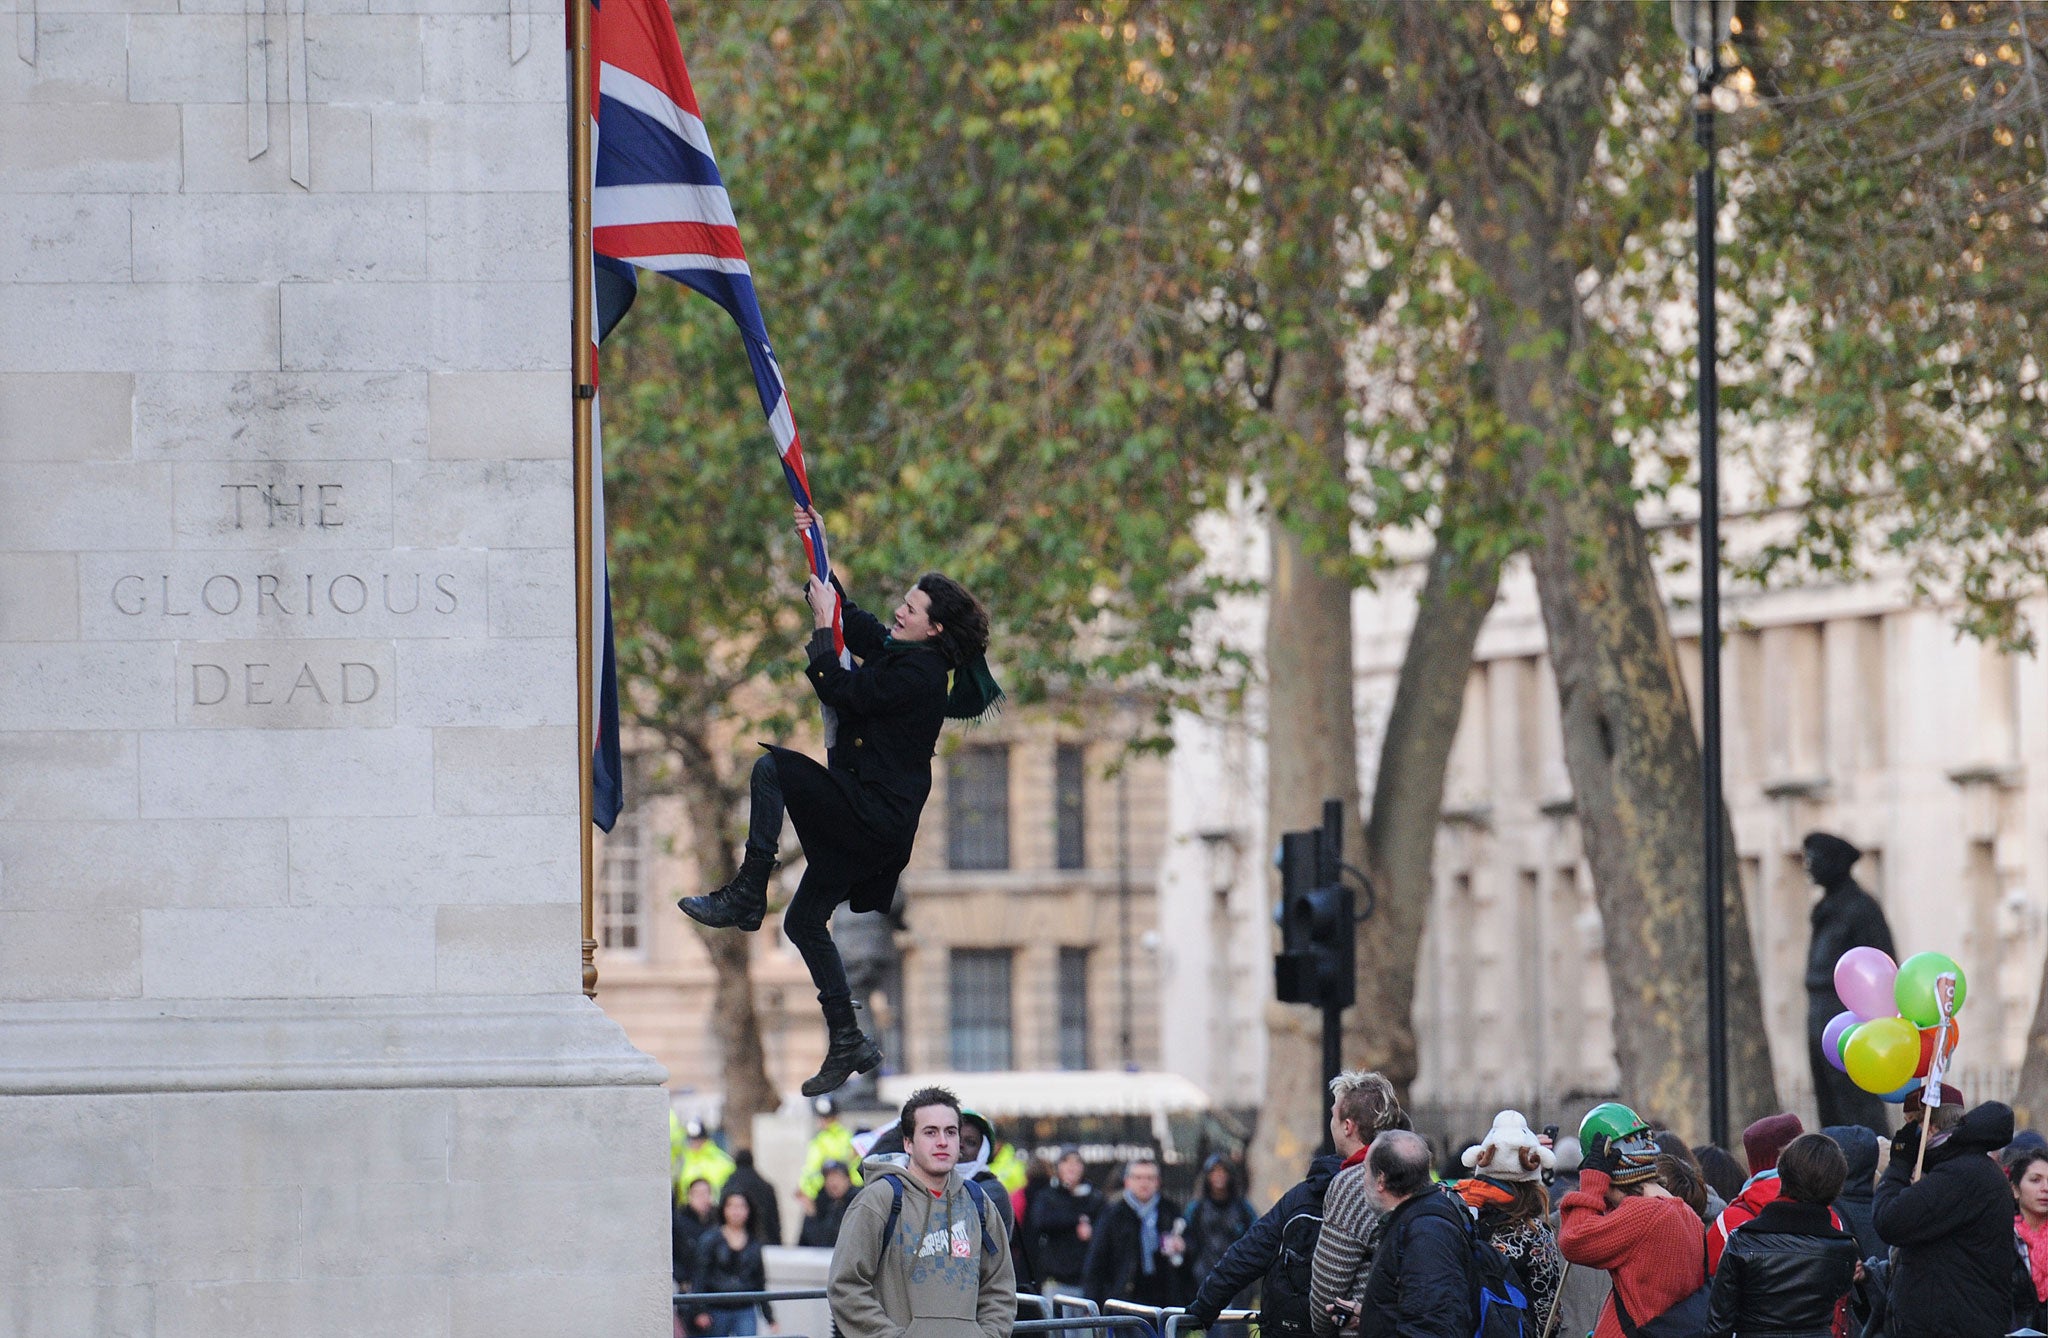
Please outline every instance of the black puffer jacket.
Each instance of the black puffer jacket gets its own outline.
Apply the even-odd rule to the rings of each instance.
[[[1832,1205],[1834,1210],[1856,1239],[1860,1255],[1866,1257],[1883,1253],[1884,1247],[1877,1235],[1872,1220],[1876,1175],[1879,1157],[1878,1141],[1874,1131],[1860,1125],[1828,1126],[1822,1131],[1840,1146],[1846,1158],[1848,1169],[1843,1189]]]
[[[1331,1153],[1315,1157],[1304,1180],[1291,1188],[1226,1253],[1206,1277],[1200,1279],[1197,1296],[1187,1309],[1194,1324],[1208,1325],[1254,1282],[1263,1278],[1279,1256],[1286,1223],[1305,1212],[1320,1219],[1327,1187],[1343,1165],[1343,1159]]]
[[[1473,1332],[1471,1256],[1472,1226],[1463,1206],[1445,1192],[1433,1186],[1398,1205],[1386,1218],[1362,1299],[1359,1338],[1469,1338]]]
[[[1759,1338],[1763,1336],[1818,1338],[1830,1332],[1836,1306],[1853,1284],[1859,1253],[1854,1237],[1832,1226],[1828,1207],[1779,1198],[1731,1235],[1712,1282],[1706,1338]]]
[[[2014,1114],[2004,1103],[1988,1102],[1970,1111],[1946,1139],[1929,1148],[1920,1182],[1910,1182],[1919,1125],[1909,1125],[1894,1141],[1891,1162],[1875,1193],[1874,1222],[1879,1236],[1894,1248],[1888,1301],[1890,1338],[2000,1338],[2011,1326],[2015,1242],[2011,1185],[1990,1154],[2012,1141]]]

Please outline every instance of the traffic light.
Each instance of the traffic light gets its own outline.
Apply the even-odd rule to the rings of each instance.
[[[1282,933],[1282,951],[1275,959],[1276,998],[1281,1002],[1307,1004],[1336,1011],[1353,1005],[1356,995],[1355,916],[1352,890],[1343,883],[1338,832],[1332,827],[1283,834],[1280,856],[1282,891],[1276,914]]]

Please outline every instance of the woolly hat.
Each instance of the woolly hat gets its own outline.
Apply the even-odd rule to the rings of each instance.
[[[1848,877],[1853,866],[1861,857],[1863,852],[1845,839],[1826,832],[1816,831],[1807,834],[1801,843],[1812,881],[1825,888],[1840,883]]]
[[[1619,1165],[1610,1175],[1611,1183],[1620,1188],[1642,1183],[1655,1178],[1658,1171],[1659,1146],[1646,1134],[1628,1136],[1612,1146],[1612,1151],[1618,1155]]]
[[[1462,1154],[1463,1164],[1490,1179],[1505,1182],[1521,1182],[1539,1180],[1544,1169],[1554,1168],[1557,1160],[1552,1150],[1541,1145],[1522,1114],[1512,1109],[1499,1112],[1485,1138]]]
[[[1964,1103],[1963,1096],[1960,1090],[1944,1082],[1940,1088],[1937,1106],[1950,1106],[1961,1107]],[[1924,1104],[1924,1084],[1905,1097],[1902,1103],[1902,1113],[1909,1115],[1923,1112]]]
[[[1796,1114],[1787,1112],[1765,1117],[1747,1127],[1741,1136],[1750,1175],[1754,1176],[1775,1168],[1782,1150],[1804,1132],[1802,1123]]]

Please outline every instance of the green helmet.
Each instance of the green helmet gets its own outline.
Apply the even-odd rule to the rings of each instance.
[[[1578,1135],[1581,1145],[1589,1145],[1593,1135],[1603,1135],[1612,1143],[1633,1134],[1647,1132],[1648,1124],[1632,1109],[1617,1102],[1605,1102],[1596,1106],[1587,1113],[1581,1123]]]

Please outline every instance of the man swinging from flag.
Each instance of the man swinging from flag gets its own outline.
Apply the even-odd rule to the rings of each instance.
[[[829,931],[831,915],[842,902],[861,912],[887,913],[909,858],[921,811],[932,786],[931,760],[945,719],[979,717],[1002,697],[985,664],[990,619],[980,602],[956,581],[931,571],[906,592],[888,625],[854,605],[837,582],[811,577],[804,591],[814,616],[807,676],[822,705],[837,714],[836,736],[823,766],[805,754],[770,744],[752,768],[749,828],[742,867],[731,881],[708,896],[685,898],[680,908],[704,926],[757,930],[762,924],[786,809],[808,862],[797,891],[783,915],[783,930],[800,952],[816,986],[829,1032],[829,1050],[818,1074],[801,1085],[806,1098],[825,1094],[882,1063],[882,1050],[860,1029],[843,964]],[[797,506],[794,519],[799,536],[813,531],[819,519],[811,508]],[[835,615],[857,664],[842,667],[834,637]]]
[[[706,134],[666,0],[607,0],[595,28],[596,104],[591,240],[600,339],[633,301],[635,268],[664,273],[720,304],[737,324],[796,510],[796,529],[813,571],[805,593],[815,615],[807,675],[824,708],[827,764],[773,745],[752,772],[750,827],[742,866],[733,880],[709,895],[683,899],[680,908],[706,927],[760,928],[786,810],[796,827],[808,864],[783,921],[818,989],[831,1042],[823,1067],[801,1087],[805,1097],[821,1096],[882,1062],[881,1050],[859,1027],[844,966],[829,933],[830,916],[841,903],[878,914],[889,909],[931,787],[931,760],[944,719],[979,717],[1002,699],[985,661],[990,622],[982,604],[951,578],[929,572],[906,594],[889,626],[852,605],[833,575],[779,364],[770,345],[735,219]]]

